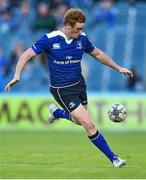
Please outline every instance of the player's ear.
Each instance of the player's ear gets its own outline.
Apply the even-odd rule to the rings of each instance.
[[[65,27],[69,30],[73,28],[73,27],[70,23],[66,23]]]

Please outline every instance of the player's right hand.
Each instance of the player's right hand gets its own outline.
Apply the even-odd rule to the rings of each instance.
[[[19,83],[19,79],[17,78],[13,78],[5,87],[5,91],[10,91],[11,87],[17,83],[18,81]]]

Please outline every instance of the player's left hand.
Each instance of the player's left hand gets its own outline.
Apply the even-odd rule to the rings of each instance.
[[[119,68],[119,70],[118,71],[123,74],[129,76],[131,79],[134,75],[133,76],[133,72],[126,68],[121,68],[123,67]]]

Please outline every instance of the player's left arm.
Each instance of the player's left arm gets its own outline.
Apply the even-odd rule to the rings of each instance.
[[[114,69],[121,73],[130,76],[128,77],[133,77],[133,75],[132,71],[128,70],[130,69],[124,68],[115,63],[111,58],[107,56],[104,52],[97,48],[93,48],[95,49],[89,54],[91,55],[97,60],[101,63]]]

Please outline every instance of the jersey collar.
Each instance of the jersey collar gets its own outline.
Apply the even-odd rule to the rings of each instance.
[[[59,34],[64,37],[65,40],[67,44],[71,44],[73,40],[74,39],[69,39],[68,41],[68,39],[64,32],[63,33],[60,29],[59,31]]]

